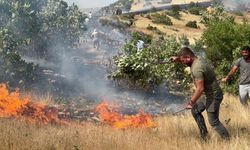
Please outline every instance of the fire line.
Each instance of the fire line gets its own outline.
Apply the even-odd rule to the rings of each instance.
[[[155,127],[157,126],[155,122],[154,122],[151,114],[146,113],[142,110],[140,110],[140,112],[138,114],[129,116],[130,115],[124,115],[119,113],[118,110],[119,109],[117,106],[109,104],[105,101],[101,102],[96,108],[96,110],[99,114],[99,118],[104,122],[110,125],[115,128],[119,129],[138,128],[150,128]]]

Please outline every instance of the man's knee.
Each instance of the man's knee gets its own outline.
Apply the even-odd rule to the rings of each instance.
[[[218,126],[220,124],[219,117],[218,119],[217,115],[210,114],[209,116],[208,114],[208,120],[209,124],[213,127]]]

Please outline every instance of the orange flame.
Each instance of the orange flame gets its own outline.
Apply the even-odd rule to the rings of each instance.
[[[151,114],[146,114],[142,109],[138,114],[129,116],[130,115],[123,115],[119,113],[118,112],[117,108],[115,105],[111,105],[104,101],[96,107],[96,111],[99,113],[99,117],[103,122],[107,123],[113,127],[116,128],[120,129],[135,128],[145,128],[156,127],[156,123],[153,120]]]
[[[3,84],[0,84],[0,117],[16,117],[23,118],[28,121],[30,122],[37,123],[64,123],[59,120],[58,116],[58,112],[56,108],[52,107],[48,107],[47,105],[39,103],[31,102],[30,97],[26,96],[22,98],[21,97],[18,90],[17,90],[13,92],[9,92],[7,87],[6,84],[1,83]]]
[[[0,84],[0,117],[6,117],[15,116],[19,115],[23,108],[27,105],[29,101],[28,97],[22,98],[24,99],[19,98],[19,93],[17,89],[15,92],[9,93],[8,89],[7,88],[6,84]]]

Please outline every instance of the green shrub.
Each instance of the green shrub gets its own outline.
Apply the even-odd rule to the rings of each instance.
[[[149,24],[147,27],[147,29],[152,31],[160,35],[165,35],[165,33],[160,30],[156,27],[154,27]]]
[[[154,13],[156,14],[152,14],[151,16],[153,24],[154,23],[160,23],[166,25],[173,25],[173,24],[170,18],[164,14]]]
[[[190,7],[188,10],[189,13],[195,15],[201,15],[201,8],[197,7]]]
[[[197,23],[197,21],[189,21],[188,24],[187,22],[185,26],[192,28],[198,28]]]
[[[150,30],[156,30],[157,28],[158,27],[154,27],[149,24],[148,23],[147,29]]]
[[[177,54],[181,46],[181,44],[173,37],[166,39],[162,38],[155,40],[145,41],[147,47],[144,47],[142,51],[138,52],[136,50],[136,43],[140,38],[144,38],[144,36],[136,33],[134,33],[131,40],[124,47],[124,54],[119,55],[115,57],[115,64],[117,68],[116,70],[112,72],[111,77],[116,80],[126,80],[134,85],[138,85],[143,88],[147,89],[150,88],[151,81],[153,81],[155,85],[160,85],[164,80],[168,80],[169,86],[174,85],[176,86],[176,81],[180,82],[182,87],[187,87],[190,78],[186,78],[184,71],[184,66],[179,64],[169,63],[162,64],[158,64],[158,62],[163,61],[167,62],[170,57]]]
[[[178,5],[173,5],[172,4],[171,9],[173,12],[177,12],[181,11],[181,7]]]
[[[236,14],[234,15],[240,16],[244,16],[243,13],[243,12],[238,11],[234,13]]]
[[[180,12],[178,11],[166,11],[165,14],[179,20],[181,17]]]
[[[204,11],[202,13],[201,19],[201,23],[205,24],[206,25],[210,24],[211,23],[223,21],[227,20],[231,22],[234,22],[234,18],[233,16],[229,16],[225,10],[224,7],[220,6],[219,6],[212,8],[213,10],[212,12]]]

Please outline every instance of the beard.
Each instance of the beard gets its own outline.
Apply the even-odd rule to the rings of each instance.
[[[244,59],[247,60],[250,58],[250,55],[247,55],[243,56]]]

